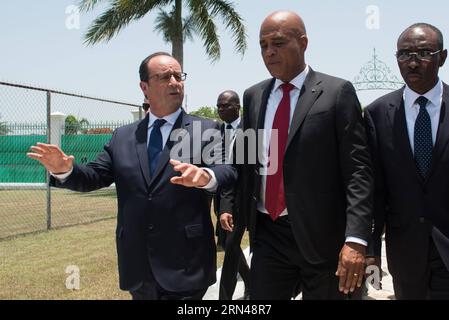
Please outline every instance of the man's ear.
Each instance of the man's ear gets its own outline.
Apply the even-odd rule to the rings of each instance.
[[[447,51],[445,48],[440,54],[440,61],[439,65],[441,68],[444,64],[446,60],[447,56]]]
[[[147,91],[149,86],[147,82],[141,81],[140,83],[140,87],[146,98],[146,91]]]
[[[304,51],[306,51],[308,46],[308,39],[307,35],[302,35],[299,40],[300,43]]]

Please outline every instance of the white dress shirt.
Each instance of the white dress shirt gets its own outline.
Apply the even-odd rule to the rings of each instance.
[[[267,168],[269,149],[271,134],[271,130],[276,112],[279,104],[283,96],[283,91],[280,87],[284,82],[278,79],[276,79],[268,100],[265,116],[264,125],[264,133],[262,145],[262,150],[260,162],[263,168],[264,168],[262,172],[267,172]],[[309,71],[308,64],[306,68],[298,75],[289,82],[295,87],[290,92],[290,125],[292,120],[293,116],[302,86]],[[257,205],[257,210],[264,213],[268,213],[265,206],[266,175],[262,175],[261,180],[261,187],[259,201]],[[285,209],[279,216],[284,216],[288,214],[287,209]]]
[[[241,119],[239,116],[237,119],[230,123],[224,122],[224,126],[225,130],[229,130],[230,132],[230,139],[229,146],[227,146],[228,150],[226,150],[226,154],[228,155],[226,160],[227,162],[225,163],[233,164],[233,155],[236,133],[238,126],[240,125]],[[227,129],[226,127],[230,124],[232,128]]]
[[[230,123],[224,122],[224,126],[226,130],[226,127],[230,124],[232,127],[232,129],[228,129],[228,130],[232,130],[232,136],[231,134],[232,138],[235,134],[236,130],[240,124],[241,120],[241,119],[239,116],[237,119]]]
[[[268,100],[264,123],[264,133],[262,147],[261,159],[260,163],[265,170],[261,172],[267,172],[268,157],[271,134],[271,128],[272,128],[276,111],[283,96],[283,91],[280,87],[284,82],[278,79],[276,79]],[[291,123],[296,107],[297,102],[299,98],[301,88],[309,71],[309,66],[306,65],[305,69],[293,79],[289,82],[295,87],[290,92],[290,110],[289,131],[290,129]],[[269,214],[265,207],[266,176],[267,175],[262,175],[261,180],[261,187],[259,200],[257,204],[257,210],[264,213]],[[353,242],[366,246],[368,242],[356,237],[347,237],[345,242]],[[279,216],[289,215],[286,207]]]
[[[416,93],[407,86],[405,87],[403,95],[405,114],[409,140],[412,152],[414,153],[414,128],[420,107],[416,100],[418,97],[423,96],[429,100],[426,106],[426,109],[430,116],[432,132],[432,141],[434,146],[435,144],[439,123],[443,91],[443,84],[440,79],[434,87],[423,95]]]

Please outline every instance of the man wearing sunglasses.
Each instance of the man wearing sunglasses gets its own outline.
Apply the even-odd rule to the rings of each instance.
[[[387,257],[389,270],[392,275],[396,299],[449,299],[449,123],[449,87],[438,78],[439,69],[445,62],[448,53],[443,47],[443,36],[437,28],[429,24],[419,23],[408,27],[398,38],[396,57],[401,74],[406,84],[404,88],[381,97],[366,108],[365,116],[372,153],[376,188],[374,214],[375,227],[368,254],[372,254],[376,263],[380,265],[381,235],[385,227]]]

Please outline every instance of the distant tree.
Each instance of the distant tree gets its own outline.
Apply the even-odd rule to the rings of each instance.
[[[73,115],[68,115],[65,120],[65,134],[68,135],[75,135],[81,132],[85,127],[89,125],[89,123],[87,119],[83,118],[79,120]]]
[[[190,112],[191,115],[194,115],[214,120],[221,121],[218,114],[217,108],[213,107],[204,106],[195,111]]]
[[[8,126],[6,122],[1,122],[0,120],[0,135],[6,135],[10,132],[12,131],[8,128]],[[1,116],[0,114],[0,118],[1,120]]]

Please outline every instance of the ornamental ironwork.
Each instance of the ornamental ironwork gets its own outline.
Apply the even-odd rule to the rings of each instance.
[[[353,85],[357,91],[368,90],[396,90],[402,87],[404,83],[398,79],[398,78],[383,61],[379,60],[375,47],[373,51],[373,56],[371,60],[362,67],[358,75],[354,78]]]

